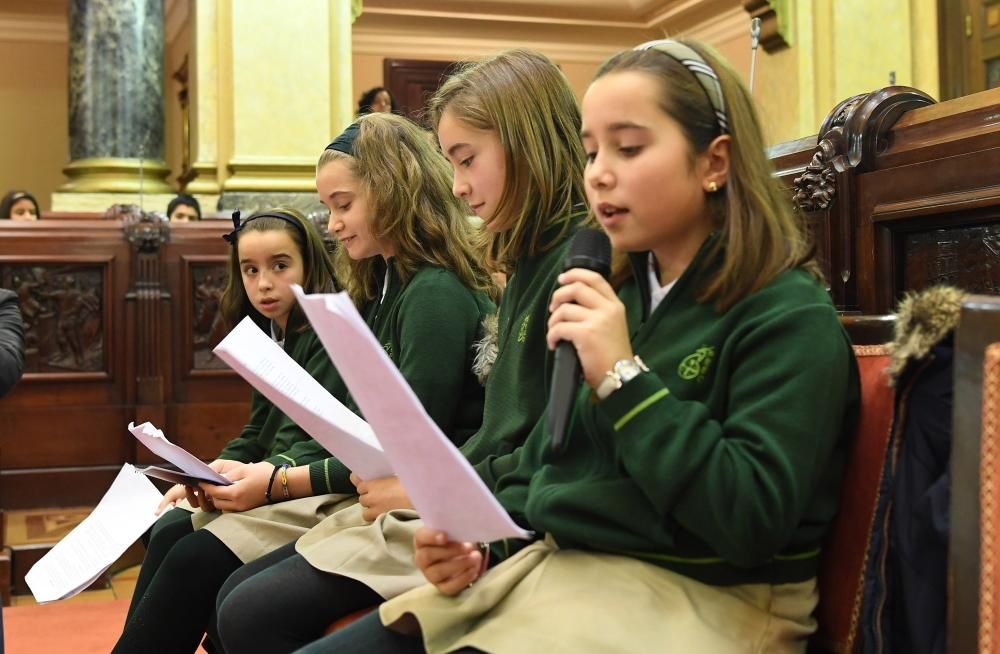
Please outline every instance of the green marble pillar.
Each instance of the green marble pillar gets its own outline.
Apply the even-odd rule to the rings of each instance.
[[[82,193],[137,192],[141,187],[144,193],[168,193],[172,190],[165,180],[169,172],[164,161],[164,27],[163,0],[69,0],[69,111],[70,163],[63,171],[70,178],[61,191]]]

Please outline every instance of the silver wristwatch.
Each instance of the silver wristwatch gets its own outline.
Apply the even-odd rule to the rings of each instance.
[[[612,370],[607,372],[604,378],[596,388],[595,393],[598,399],[603,400],[620,388],[626,383],[643,372],[650,371],[637,354],[631,358],[619,360],[613,365]]]

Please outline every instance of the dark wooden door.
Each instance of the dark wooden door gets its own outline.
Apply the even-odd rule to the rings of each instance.
[[[939,0],[939,7],[941,99],[945,100],[963,96],[1000,86],[1000,0]]]
[[[398,112],[424,125],[423,116],[427,101],[456,66],[457,62],[443,61],[403,59],[393,59],[385,58],[384,63],[384,84],[396,101]]]

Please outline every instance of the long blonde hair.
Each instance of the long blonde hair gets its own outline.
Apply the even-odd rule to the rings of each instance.
[[[688,41],[680,41],[699,53],[718,75],[724,98],[731,137],[729,173],[723,190],[708,195],[708,206],[720,236],[715,242],[716,253],[722,252],[721,266],[702,283],[698,297],[699,302],[714,302],[719,311],[724,311],[740,299],[762,288],[785,270],[801,267],[822,279],[811,238],[800,218],[793,214],[790,199],[773,176],[773,167],[766,155],[762,128],[751,98],[736,72],[718,55],[706,46]],[[653,49],[624,51],[613,56],[598,69],[594,80],[608,74],[630,71],[642,72],[657,80],[661,88],[660,108],[682,128],[692,157],[703,152],[720,133],[717,119],[707,95],[693,74],[673,57]]]
[[[506,182],[497,210],[496,223],[511,226],[503,231],[483,234],[491,268],[508,273],[517,257],[543,251],[563,238],[569,225],[568,217],[578,204],[582,208],[585,198],[583,179],[585,156],[580,139],[581,119],[578,103],[565,77],[553,62],[540,53],[527,50],[509,50],[478,62],[466,65],[444,82],[429,103],[429,118],[436,131],[445,110],[451,110],[457,118],[472,128],[496,132],[505,154]],[[553,226],[562,225],[545,244],[541,242],[541,234]]]
[[[451,170],[443,155],[431,144],[426,133],[406,118],[386,113],[372,113],[358,119],[359,130],[352,147],[353,155],[329,149],[324,151],[317,165],[317,172],[332,161],[342,161],[357,179],[367,199],[369,227],[373,238],[391,247],[397,267],[404,280],[423,264],[442,266],[457,275],[468,288],[485,293],[496,301],[500,290],[482,262],[482,257],[474,243],[475,228],[466,215],[464,206],[452,193]],[[339,282],[358,305],[375,298],[377,287],[375,257],[353,261],[339,245],[334,256],[334,264]]]

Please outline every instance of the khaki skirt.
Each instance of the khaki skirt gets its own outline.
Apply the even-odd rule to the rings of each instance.
[[[296,550],[314,567],[322,571],[352,578],[366,585],[384,598],[391,598],[425,584],[425,579],[414,563],[413,533],[423,524],[414,510],[395,510],[382,514],[373,522],[366,522],[362,517],[362,506],[357,504],[332,515],[297,541]]]
[[[248,563],[280,547],[296,540],[329,516],[340,510],[357,504],[357,495],[341,494],[329,494],[295,499],[246,511],[229,513],[209,512],[191,508],[187,502],[178,502],[178,507],[192,510],[192,523],[195,529],[206,529],[217,537],[244,563]]]
[[[447,597],[428,584],[387,602],[380,607],[381,622],[400,631],[415,633],[418,623],[428,654],[438,654],[469,646],[496,654],[532,652],[659,652],[766,653],[805,652],[807,638],[816,628],[811,616],[818,599],[815,580],[795,584],[713,587],[634,558],[573,550],[559,550],[549,538],[531,545],[490,571],[458,596]]]

